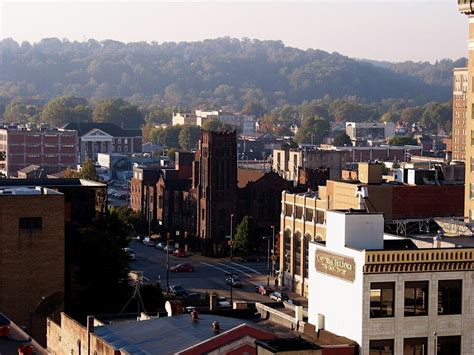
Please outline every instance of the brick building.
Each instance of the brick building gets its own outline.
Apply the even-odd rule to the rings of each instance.
[[[38,165],[47,173],[54,173],[65,169],[69,167],[75,167],[77,163],[76,154],[77,144],[76,146],[77,134],[74,130],[64,129],[51,129],[20,126],[0,128],[0,176],[12,177],[16,175],[18,171],[32,165]]]
[[[453,71],[453,107],[452,130],[452,138],[451,147],[453,160],[465,161],[466,132],[467,99],[468,77],[468,72],[467,68],[455,68]]]
[[[46,325],[46,315],[38,315],[32,314],[41,300],[58,292],[65,294],[65,203],[64,194],[42,187],[9,187],[0,187],[0,312],[4,313],[16,323],[29,329],[30,334],[41,342],[45,341]]]
[[[142,133],[140,129],[124,129],[112,123],[104,122],[100,123],[96,122],[70,122],[62,127],[62,129],[77,131],[77,158],[79,163],[84,162],[88,157],[96,161],[98,153],[117,153],[130,154],[142,152]]]

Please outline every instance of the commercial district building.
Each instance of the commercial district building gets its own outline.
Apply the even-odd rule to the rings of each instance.
[[[308,256],[308,246],[310,241],[324,241],[329,240],[327,222],[327,211],[334,209],[361,209],[372,212],[383,213],[387,229],[396,229],[403,234],[411,223],[419,224],[427,222],[434,217],[462,217],[463,211],[463,185],[457,184],[448,184],[438,180],[438,185],[422,179],[417,179],[418,183],[409,184],[395,181],[389,182],[382,180],[382,164],[359,163],[358,179],[336,180],[328,180],[325,186],[320,186],[317,192],[312,191],[295,194],[283,192],[282,197],[280,232],[281,230],[280,247],[281,253],[280,262],[281,278],[280,283],[289,287],[302,295],[307,296],[309,291]],[[407,169],[406,176],[414,169]]]
[[[466,137],[466,126],[467,104],[468,76],[468,72],[467,68],[455,68],[453,71],[453,98],[452,102],[453,106],[452,131],[452,160],[465,161]]]
[[[443,355],[474,354],[473,327],[474,300],[472,296],[474,275],[474,248],[464,247],[441,237],[412,239],[384,235],[384,221],[382,213],[370,213],[352,210],[335,210],[327,212],[327,241],[309,242],[309,264],[308,275],[310,280],[308,306],[309,322],[316,325],[316,329],[324,329],[351,338],[360,345],[361,354],[432,354]]]

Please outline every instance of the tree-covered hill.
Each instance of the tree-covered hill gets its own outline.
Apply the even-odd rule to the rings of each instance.
[[[296,104],[329,96],[333,99],[355,97],[361,102],[378,102],[388,98],[410,100],[416,104],[449,100],[452,68],[460,65],[459,61],[444,60],[434,65],[427,63],[386,63],[357,60],[339,54],[310,49],[302,50],[288,47],[279,41],[264,41],[244,39],[222,38],[199,42],[161,43],[123,43],[111,40],[78,42],[48,38],[34,44],[24,42],[20,44],[11,39],[0,40],[0,96],[11,98],[21,96],[42,99],[65,95],[90,99],[110,97],[131,98],[135,101],[144,100],[167,106],[197,107],[202,106],[239,110],[250,102],[256,102],[268,108],[290,104]]]

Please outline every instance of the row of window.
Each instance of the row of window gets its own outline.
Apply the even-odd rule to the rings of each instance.
[[[395,282],[377,282],[371,283],[370,298],[370,318],[393,317],[395,312]],[[404,287],[404,316],[424,316],[428,315],[429,303],[429,281],[406,281]],[[438,283],[438,308],[437,313],[440,315],[461,314],[462,310],[462,280],[440,280]]]
[[[436,349],[435,354],[440,355],[461,355],[461,336],[448,336],[440,337],[442,336],[435,338]],[[403,346],[403,355],[428,355],[428,340],[425,336],[421,338],[405,338]],[[394,349],[394,339],[384,339],[382,340],[371,340],[368,347],[370,348],[369,355],[391,355],[395,354]],[[402,353],[397,350],[397,354]]]

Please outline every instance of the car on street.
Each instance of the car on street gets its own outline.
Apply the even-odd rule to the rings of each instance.
[[[181,263],[183,264],[179,264],[170,268],[170,271],[175,272],[194,272],[194,270],[195,270],[193,265],[188,263]]]
[[[235,276],[231,277],[227,277],[226,280],[226,284],[235,288],[242,288],[243,286],[239,277]]]
[[[263,257],[255,256],[244,256],[239,259],[242,262],[258,262],[265,259],[261,258]]]
[[[285,301],[289,299],[288,295],[285,293],[277,291],[274,291],[274,292],[270,294],[270,299],[279,302]]]
[[[173,253],[173,252],[175,249],[176,248],[172,245],[167,245],[169,246],[165,246],[163,250],[166,252]]]
[[[287,303],[291,305],[298,306],[302,305],[300,304],[302,303],[295,299],[289,299],[285,301]]]
[[[130,261],[131,260],[136,260],[136,255],[134,250],[130,248],[126,247],[127,248],[123,248],[123,250],[127,255]]]
[[[148,237],[145,237],[142,242],[144,245],[152,247],[153,246],[155,246],[155,240]]]
[[[260,293],[262,295],[267,295],[273,292],[273,290],[269,287],[261,285],[257,285],[259,286],[256,286],[256,292]]]
[[[231,307],[231,305],[227,298],[223,297],[218,297],[217,300],[217,306],[219,307],[226,308]]]
[[[169,292],[175,296],[178,297],[186,297],[187,295],[187,293],[185,289],[180,285],[173,285],[169,286]]]
[[[166,245],[162,242],[158,242],[155,246],[158,250],[164,250],[165,246]]]
[[[173,256],[180,257],[187,257],[187,255],[186,251],[177,249],[173,251]]]

